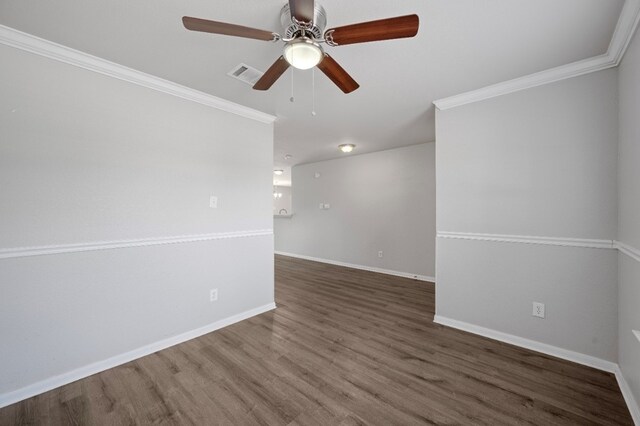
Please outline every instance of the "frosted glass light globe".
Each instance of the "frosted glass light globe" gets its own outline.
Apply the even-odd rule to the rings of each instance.
[[[323,52],[321,47],[310,39],[306,37],[300,37],[286,44],[284,51],[284,56],[288,63],[295,68],[304,70],[312,68],[318,64],[323,58]]]

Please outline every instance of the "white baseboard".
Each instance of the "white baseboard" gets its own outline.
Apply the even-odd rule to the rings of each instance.
[[[11,392],[0,395],[0,408],[4,407],[23,400],[109,369],[181,343],[198,337],[276,308],[275,303],[270,303],[265,305],[243,312],[207,325],[145,346],[77,369],[57,376],[52,377]]]
[[[640,407],[637,402],[619,366],[616,367],[615,375],[620,388],[622,394],[631,414],[633,420],[636,425],[640,425]]]
[[[409,273],[362,265],[353,264],[334,260],[319,258],[303,255],[284,252],[279,251],[275,251],[275,254],[323,263],[346,267],[356,269],[396,276],[428,282],[435,283],[435,277],[428,276]]]
[[[435,314],[434,322],[443,325],[486,337],[514,345],[559,358],[615,374],[619,366],[616,363],[591,356],[528,339],[479,326],[461,321],[455,320],[441,316]]]
[[[573,362],[591,367],[614,374],[618,383],[622,394],[635,424],[640,426],[640,408],[620,368],[616,363],[587,355],[550,345],[490,329],[437,315],[434,318],[434,322],[443,325],[514,345]]]

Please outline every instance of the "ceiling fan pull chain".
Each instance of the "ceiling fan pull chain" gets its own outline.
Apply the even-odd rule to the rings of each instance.
[[[312,71],[312,110],[311,114],[312,116],[316,116],[315,105],[315,68],[313,68]]]
[[[290,102],[294,103],[294,70],[295,69],[291,68],[291,93]]]

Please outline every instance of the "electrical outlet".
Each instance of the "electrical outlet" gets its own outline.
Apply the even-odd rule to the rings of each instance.
[[[537,302],[533,302],[533,312],[532,314],[534,317],[545,318],[545,305],[542,303]]]
[[[210,292],[210,302],[214,302],[218,300],[218,289],[211,289]]]
[[[324,203],[319,203],[319,209],[323,210],[324,208]]]
[[[383,251],[378,251],[378,258],[383,258]]]
[[[218,200],[216,196],[210,196],[210,208],[212,208],[216,209],[217,207],[217,202]]]

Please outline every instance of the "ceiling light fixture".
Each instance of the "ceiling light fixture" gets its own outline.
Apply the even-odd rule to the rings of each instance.
[[[290,154],[285,154],[284,157],[285,160],[289,160],[290,159],[294,157]]]
[[[349,153],[353,151],[355,147],[355,145],[353,144],[340,144],[338,148],[344,153]]]
[[[276,169],[275,171],[274,169],[274,174],[279,176],[283,174],[284,172],[284,170],[280,169]]]
[[[287,62],[292,66],[298,69],[304,70],[312,68],[319,64],[323,58],[324,53],[321,47],[311,39],[303,36],[290,41],[284,46],[284,56]]]

